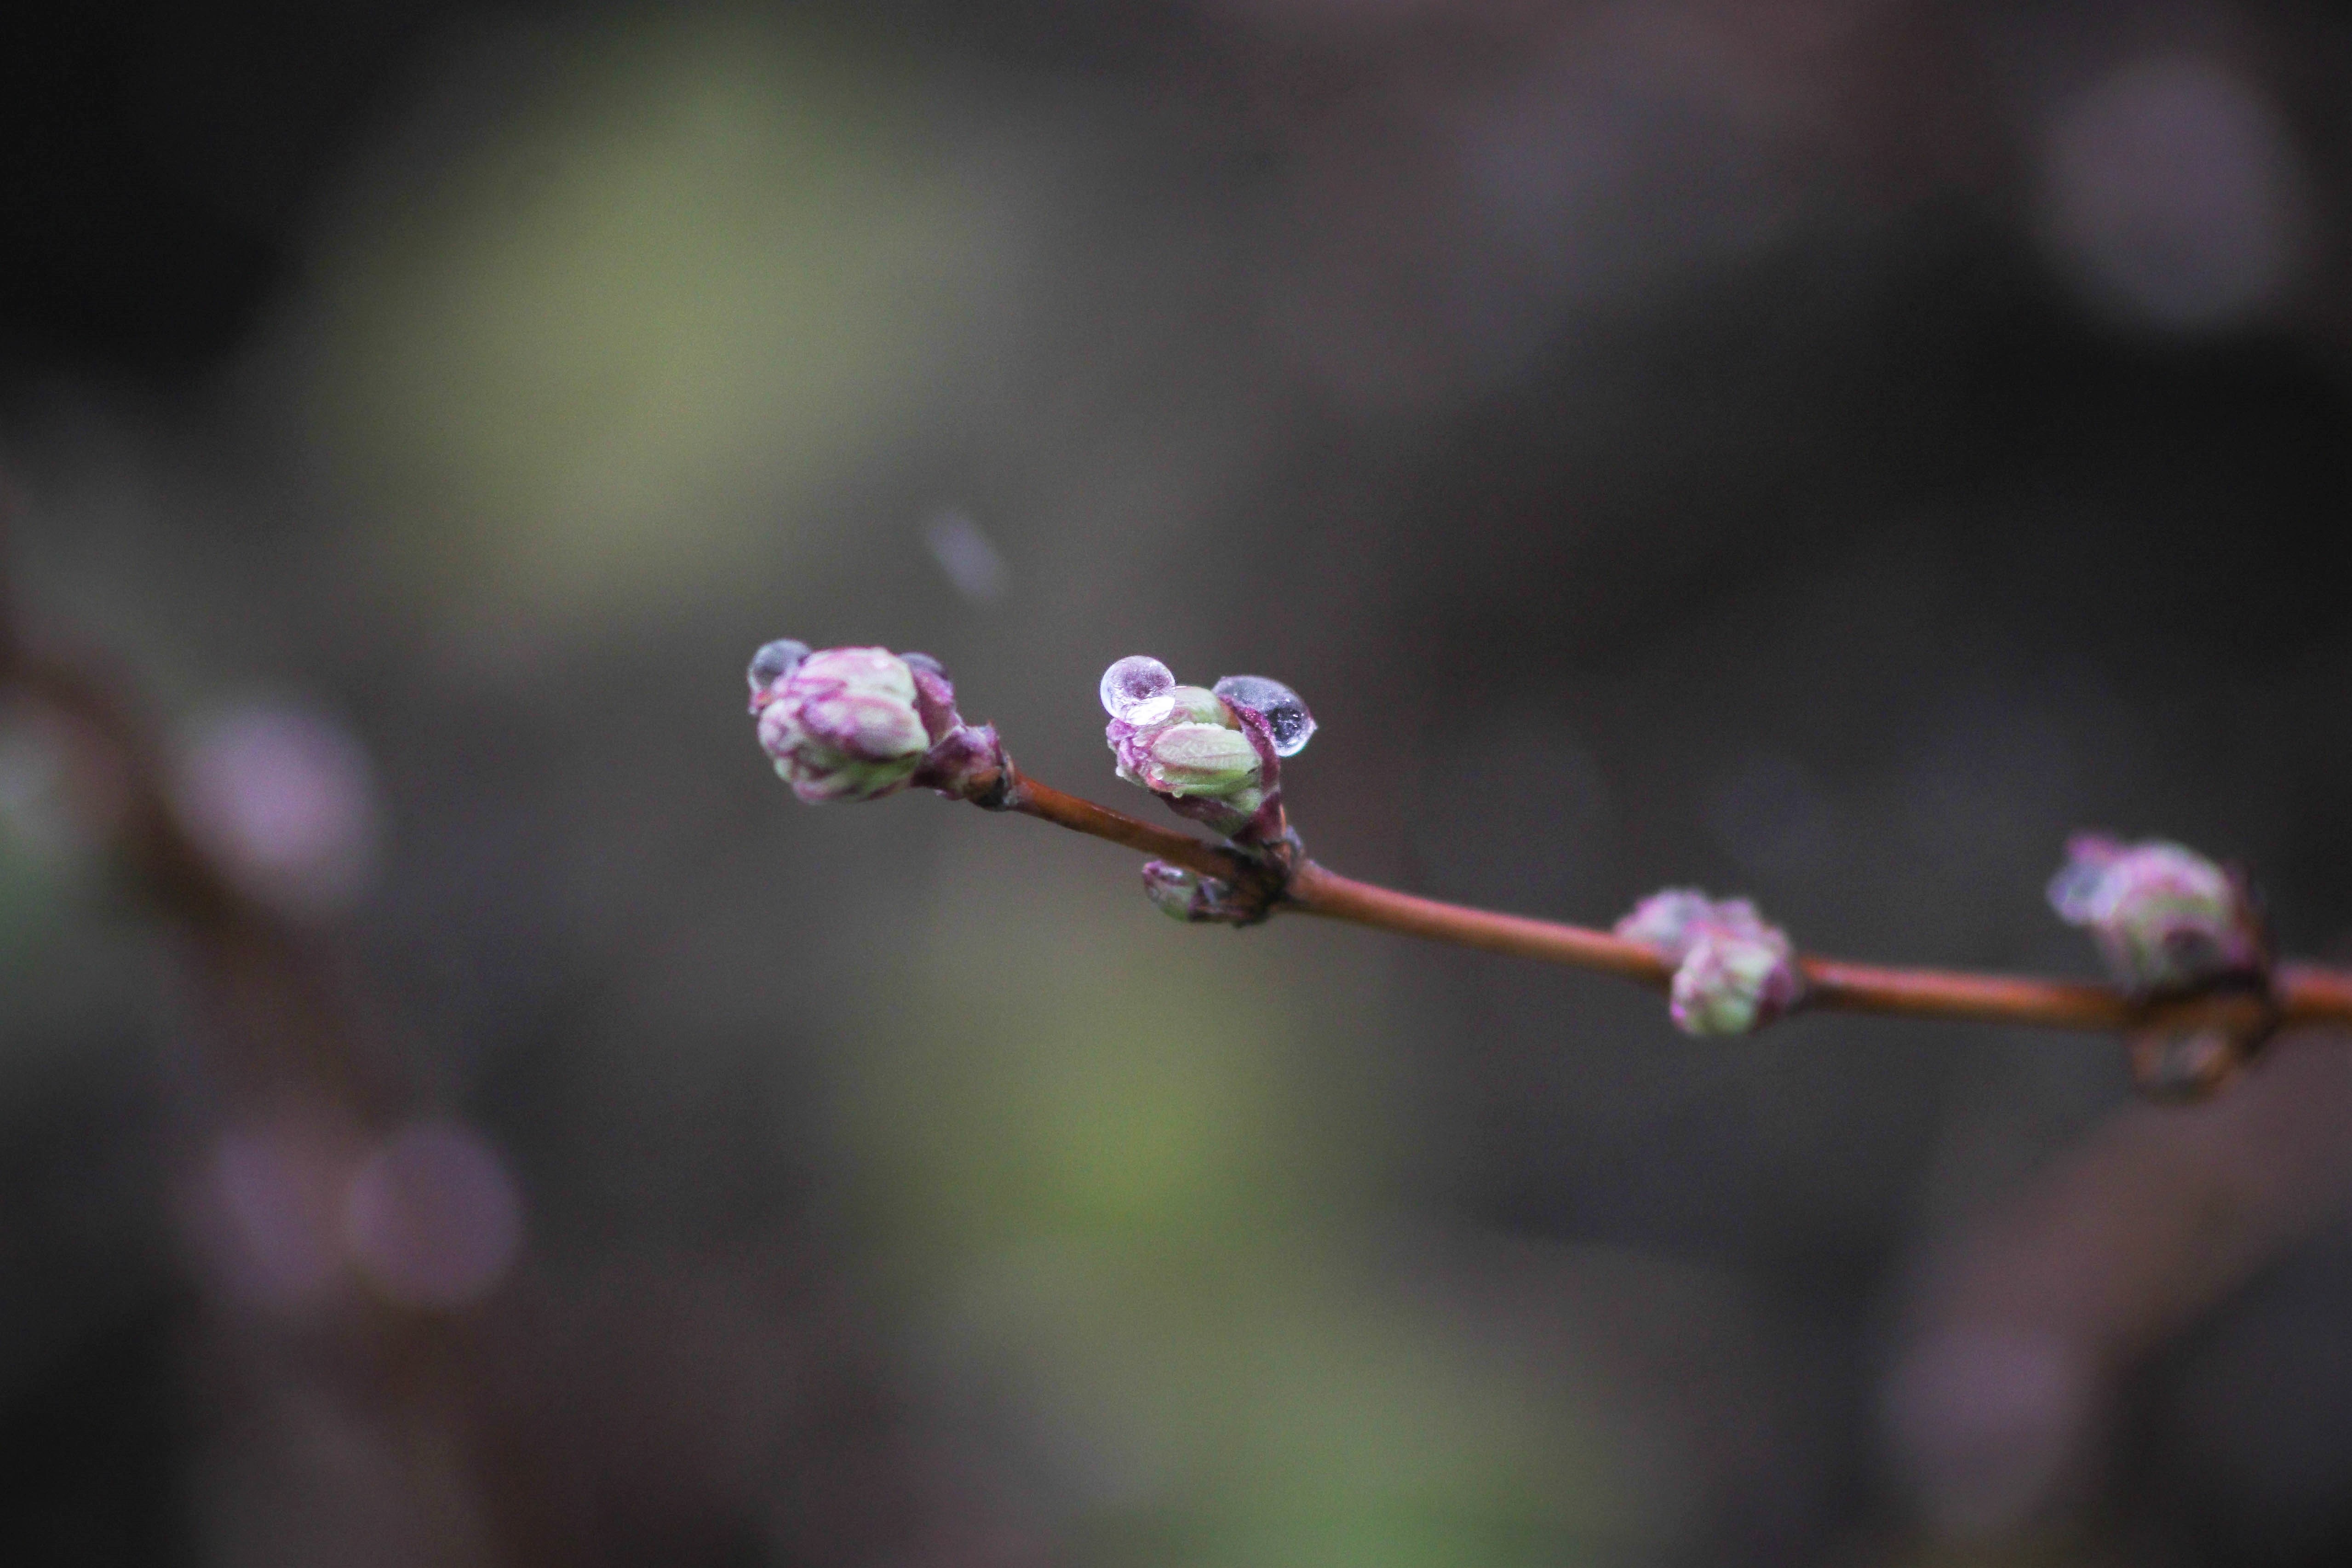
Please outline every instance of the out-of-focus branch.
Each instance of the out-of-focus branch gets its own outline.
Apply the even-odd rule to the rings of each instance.
[[[322,942],[245,890],[192,833],[174,799],[172,763],[158,740],[165,727],[137,700],[132,681],[100,656],[62,652],[28,634],[16,602],[8,551],[17,504],[0,478],[0,690],[56,719],[89,773],[108,786],[91,794],[91,823],[146,909],[174,932],[198,1007],[207,1068],[236,1111],[266,1117],[294,1102],[344,1135],[374,1136],[412,1108],[402,1087],[370,1052]],[[446,1319],[371,1292],[359,1292],[348,1310],[324,1316],[326,1356],[304,1358],[310,1373],[364,1414],[404,1470],[413,1518],[428,1560],[463,1565],[519,1559],[516,1542],[493,1542],[501,1532],[487,1489],[471,1482],[466,1458],[474,1446],[462,1397],[466,1346]]]
[[[2061,1500],[2113,1408],[2120,1378],[2352,1203],[2352,1152],[2341,1131],[2352,1104],[2352,1068],[2339,1036],[2304,1032],[2282,1036],[2265,1069],[2221,1101],[2187,1110],[2123,1108],[2001,1203],[1976,1215],[1927,1253],[1885,1391],[1885,1414],[1899,1469],[1935,1526],[1958,1534],[2002,1534],[2030,1524]]]
[[[305,1080],[373,1121],[394,1110],[394,1088],[362,1058],[318,941],[243,891],[192,836],[171,798],[168,763],[151,741],[157,725],[135,705],[127,680],[107,672],[100,660],[31,648],[12,635],[0,644],[0,684],[68,723],[68,732],[90,755],[86,761],[119,791],[108,848],[152,911],[173,927],[212,1014],[215,1068],[239,1079]]]

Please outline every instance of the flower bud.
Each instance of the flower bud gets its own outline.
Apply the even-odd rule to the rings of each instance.
[[[1797,997],[1798,982],[1785,941],[1777,943],[1710,933],[1699,939],[1684,956],[1670,985],[1670,1016],[1685,1033],[1698,1037],[1748,1034],[1783,1014]]]
[[[1302,749],[1316,727],[1303,702],[1286,687],[1261,677],[1226,677],[1213,689],[1179,685],[1165,665],[1146,656],[1132,656],[1114,663],[1101,679],[1100,696],[1110,719],[1106,733],[1120,778],[1160,795],[1175,810],[1239,839],[1273,842],[1285,832],[1279,802],[1277,761]]]
[[[776,770],[803,801],[866,801],[894,792],[911,780],[934,742],[921,710],[916,672],[906,660],[880,647],[842,647],[805,655],[754,698],[760,742],[774,760]],[[761,657],[785,645],[771,644]],[[761,667],[755,659],[753,679]]]
[[[1261,761],[1246,732],[1218,722],[1181,719],[1137,731],[1116,749],[1118,773],[1129,782],[1173,796],[1209,795],[1229,800],[1255,788],[1261,774]]]
[[[1749,1034],[1791,1009],[1803,990],[1787,934],[1765,921],[1748,900],[1714,900],[1694,889],[1670,889],[1650,896],[1616,924],[1616,935],[1651,946],[1678,964],[1670,989],[1670,1013],[1676,1026],[1694,1036]]]
[[[2137,992],[2180,990],[2224,976],[2259,973],[2267,963],[2263,931],[2243,880],[2184,847],[2158,840],[2127,846],[2105,836],[2084,834],[2069,841],[2069,860],[2048,886],[2049,901],[2063,921],[2090,931],[2116,982]]]
[[[1125,704],[1107,726],[1107,740],[1114,753],[1118,777],[1171,798],[1210,797],[1245,814],[1255,809],[1265,763],[1255,742],[1223,700],[1207,689],[1172,685],[1143,700]]]
[[[957,709],[954,687],[938,658],[918,652],[897,654],[879,647],[842,647],[810,653],[803,644],[784,639],[761,647],[748,670],[760,741],[803,801],[871,800],[912,784],[993,810],[1005,808],[1015,774],[992,726],[967,724]]]

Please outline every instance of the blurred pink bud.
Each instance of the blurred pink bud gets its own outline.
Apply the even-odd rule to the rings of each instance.
[[[381,822],[372,771],[364,750],[348,728],[326,714],[290,706],[252,705],[220,712],[201,723],[179,766],[178,803],[191,834],[250,896],[299,918],[323,918],[347,908],[365,891],[375,865]]]
[[[1751,1033],[1787,1013],[1801,996],[1802,983],[1795,966],[1793,947],[1784,932],[1764,921],[1749,900],[1714,900],[1694,889],[1668,889],[1648,897],[1615,926],[1616,935],[1652,946],[1677,964],[1670,993],[1670,1016],[1685,1033],[1702,1037]]]
[[[1768,942],[1709,934],[1695,943],[1682,960],[1671,985],[1670,1014],[1677,1026],[1695,1037],[1748,1034],[1784,1014],[1798,997],[1800,984],[1786,942]]]
[[[389,1300],[415,1308],[452,1309],[484,1297],[503,1277],[520,1247],[524,1233],[523,1201],[500,1156],[482,1135],[457,1121],[431,1120],[411,1123],[391,1135],[362,1163],[351,1181],[345,1203],[344,1237],[354,1262],[368,1280]]]
[[[2103,835],[2082,834],[2068,842],[2069,861],[2050,882],[2047,897],[2062,920],[2090,931],[2116,982],[2136,991],[2177,990],[2229,975],[2259,974],[2268,963],[2262,927],[2242,879],[2180,845],[2153,840],[2128,846]]]

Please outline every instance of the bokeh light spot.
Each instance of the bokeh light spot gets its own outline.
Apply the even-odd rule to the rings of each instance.
[[[2295,149],[2276,110],[2253,85],[2213,60],[2189,56],[2147,58],[2117,68],[2063,105],[2049,127],[2042,152],[2043,217],[2047,244],[2101,302],[2150,326],[2179,330],[2215,328],[2241,321],[2276,300],[2296,278],[2305,237],[2307,194]]]
[[[350,1184],[344,1230],[354,1260],[369,1281],[386,1296],[405,1305],[445,1309],[463,1306],[487,1294],[504,1275],[521,1246],[524,1228],[523,1199],[499,1153],[481,1134],[458,1122],[435,1120],[415,1122],[396,1131],[363,1161]]]

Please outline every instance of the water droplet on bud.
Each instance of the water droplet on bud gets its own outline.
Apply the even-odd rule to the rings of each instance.
[[[1289,687],[1267,678],[1245,675],[1223,677],[1213,689],[1216,695],[1237,706],[1250,708],[1265,720],[1278,756],[1290,757],[1304,749],[1318,725],[1301,699]]]
[[[1175,684],[1171,671],[1162,663],[1147,656],[1130,656],[1116,662],[1105,671],[1099,688],[1100,702],[1112,718],[1125,718],[1135,706],[1171,689]]]
[[[754,692],[761,691],[789,674],[809,655],[810,650],[806,644],[789,639],[782,639],[765,644],[754,655],[747,671],[748,682]]]
[[[1174,717],[1176,709],[1175,698],[1167,691],[1142,700],[1129,703],[1119,716],[1139,728],[1164,723]]]

